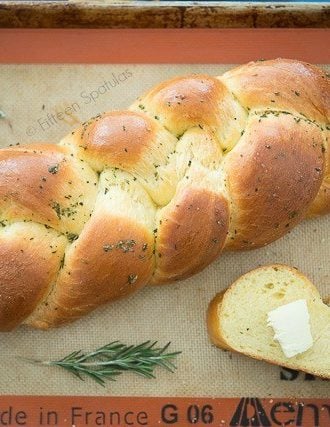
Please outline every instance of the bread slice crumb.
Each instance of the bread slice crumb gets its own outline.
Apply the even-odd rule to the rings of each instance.
[[[289,368],[307,372],[325,378],[330,378],[330,308],[323,301],[316,287],[301,273],[296,269],[283,265],[277,264],[258,268],[242,276],[227,289],[214,297],[209,306],[207,318],[208,331],[211,341],[220,348],[244,354],[251,357]],[[306,299],[310,318],[310,323],[313,340],[313,346],[305,352],[288,359],[284,354],[279,343],[274,338],[274,331],[267,324],[267,316],[270,311],[280,306],[297,300]]]

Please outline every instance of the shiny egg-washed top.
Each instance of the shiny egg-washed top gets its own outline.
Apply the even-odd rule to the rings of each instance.
[[[329,78],[320,68],[301,62],[279,59],[247,64],[234,69],[219,77],[196,75],[175,78],[160,84],[141,97],[126,111],[107,112],[96,116],[62,139],[58,144],[34,144],[7,148],[0,151],[0,330],[10,330],[23,323],[42,328],[57,326],[78,318],[102,304],[127,295],[149,283],[160,284],[182,279],[198,272],[219,256],[224,249],[247,249],[263,246],[281,237],[307,216],[324,214],[330,211],[329,96]]]

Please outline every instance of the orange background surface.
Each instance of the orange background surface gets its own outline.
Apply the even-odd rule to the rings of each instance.
[[[99,29],[0,29],[0,63],[144,63],[242,63],[258,58],[267,59],[277,57],[289,57],[316,63],[329,63],[330,30],[326,29],[191,29],[111,29],[107,30]]]

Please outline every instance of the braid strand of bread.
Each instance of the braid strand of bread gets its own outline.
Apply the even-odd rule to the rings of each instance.
[[[183,279],[201,270],[218,257],[224,249],[240,250],[261,247],[281,237],[307,216],[314,216],[330,212],[330,151],[328,146],[329,126],[329,78],[323,71],[312,65],[291,60],[277,60],[245,64],[218,77],[198,75],[177,78],[161,83],[135,102],[127,111],[116,111],[98,115],[61,140],[59,144],[36,144],[0,149],[0,329],[4,331],[13,329],[22,323],[41,328],[55,327],[79,318],[102,304],[130,294],[147,284],[160,284]]]

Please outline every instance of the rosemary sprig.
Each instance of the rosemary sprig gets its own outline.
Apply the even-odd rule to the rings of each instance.
[[[96,382],[104,387],[106,379],[115,381],[118,375],[126,371],[130,371],[142,376],[149,378],[155,378],[154,373],[155,368],[159,366],[171,372],[176,369],[173,360],[181,351],[170,353],[166,352],[170,344],[170,342],[161,348],[156,348],[157,342],[147,341],[138,345],[126,345],[118,341],[114,341],[91,352],[85,353],[81,350],[75,351],[59,360],[51,361],[29,360],[31,362],[48,366],[58,366],[70,372],[83,381],[85,377],[89,377],[96,381]]]

